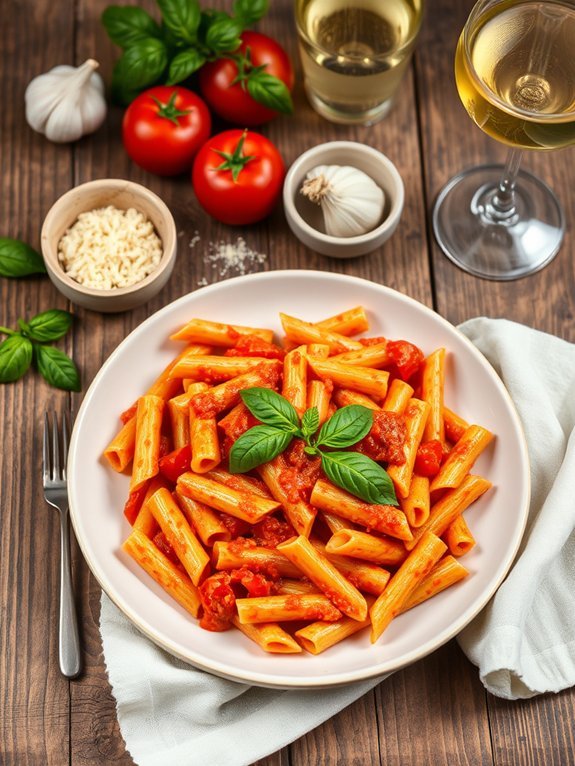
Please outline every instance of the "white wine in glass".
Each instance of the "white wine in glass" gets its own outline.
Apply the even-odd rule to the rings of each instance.
[[[562,210],[551,190],[540,180],[519,169],[522,149],[545,150],[562,148],[575,143],[575,0],[480,0],[472,10],[458,43],[455,66],[457,88],[466,110],[478,126],[490,136],[512,147],[505,168],[490,166],[472,168],[451,179],[439,195],[434,211],[434,228],[437,240],[447,256],[463,269],[478,276],[496,280],[515,279],[542,269],[558,253],[565,229]]]

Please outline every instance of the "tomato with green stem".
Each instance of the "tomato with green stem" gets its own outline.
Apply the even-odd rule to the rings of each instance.
[[[142,93],[130,104],[125,113],[123,123],[123,140],[126,151],[132,160],[147,171],[160,175],[168,176],[181,174],[189,169],[197,152],[209,137],[211,130],[211,115],[205,103],[197,94],[178,86],[156,86]]]
[[[214,61],[206,63],[199,72],[199,84],[203,96],[212,110],[221,117],[229,122],[252,127],[262,124],[276,117],[278,113],[290,113],[293,109],[290,92],[294,84],[294,74],[290,60],[286,52],[275,40],[257,32],[243,31],[241,38],[241,45],[234,53],[226,54]]]
[[[281,193],[285,172],[285,167],[281,155],[272,142],[258,133],[234,129],[220,133],[208,140],[197,154],[192,170],[192,182],[199,203],[211,216],[224,223],[232,225],[242,225],[254,223],[261,220],[271,213]]]

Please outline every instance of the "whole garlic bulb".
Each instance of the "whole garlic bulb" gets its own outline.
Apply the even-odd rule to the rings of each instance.
[[[76,67],[66,65],[58,66],[35,78],[28,85],[25,93],[26,119],[30,126],[53,142],[62,143],[74,141],[96,130],[104,121],[107,109],[102,78],[95,71],[99,65],[94,59],[88,59],[82,66]]]
[[[351,166],[323,165],[316,167],[307,173],[301,191],[308,199],[321,206],[327,235],[342,237],[349,237],[361,235],[373,229],[380,223],[384,208],[384,194],[381,188],[363,171]]]

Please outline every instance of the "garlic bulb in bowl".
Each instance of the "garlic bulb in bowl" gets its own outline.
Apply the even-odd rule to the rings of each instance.
[[[370,176],[357,168],[351,166],[327,165],[320,165],[308,171],[300,192],[311,201],[321,206],[326,233],[331,236],[344,237],[352,237],[365,234],[375,228],[381,221],[384,209],[385,198],[383,191]]]

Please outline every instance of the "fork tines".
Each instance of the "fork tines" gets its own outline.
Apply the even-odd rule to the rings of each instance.
[[[61,413],[62,429],[59,429],[58,416],[55,410],[47,411],[44,414],[43,447],[43,483],[62,479],[66,480],[66,462],[68,451],[70,432],[70,414],[66,409]],[[61,445],[60,442],[60,432],[61,434]]]

